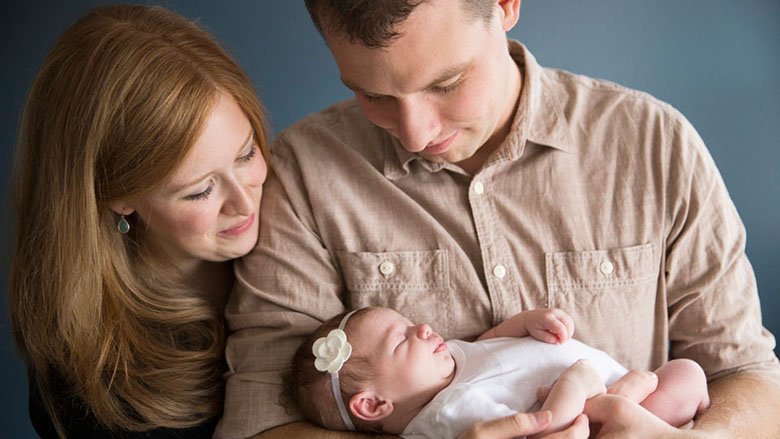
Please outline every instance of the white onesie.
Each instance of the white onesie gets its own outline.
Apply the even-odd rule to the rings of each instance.
[[[580,359],[589,359],[599,372],[605,383],[610,384],[626,373],[627,369],[603,352],[572,339],[561,345],[548,344],[529,337],[519,338],[497,338],[472,343],[456,340],[448,341],[447,345],[455,361],[456,371],[452,383],[436,395],[407,426],[402,435],[406,438],[455,438],[475,422],[495,419],[516,413],[536,411],[539,407],[536,395],[539,387],[552,385],[565,369]]]

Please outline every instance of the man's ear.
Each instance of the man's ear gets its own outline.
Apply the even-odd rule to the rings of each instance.
[[[353,415],[365,421],[377,421],[387,417],[393,412],[393,406],[392,402],[383,398],[379,395],[371,391],[362,391],[350,397],[349,404],[349,408]]]
[[[506,33],[513,28],[519,19],[519,13],[521,2],[521,0],[498,0],[498,5],[500,9],[499,19],[503,29]]]

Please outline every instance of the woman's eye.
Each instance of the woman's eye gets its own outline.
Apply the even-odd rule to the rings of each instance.
[[[258,151],[258,147],[256,146],[252,146],[252,147],[248,153],[243,156],[239,157],[239,161],[240,160],[244,162],[247,162],[251,160],[255,157]]]
[[[199,193],[194,194],[186,196],[185,200],[191,201],[207,199],[211,193],[213,189],[213,185],[209,185],[207,189]]]

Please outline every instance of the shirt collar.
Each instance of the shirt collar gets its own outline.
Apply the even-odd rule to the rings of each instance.
[[[551,72],[547,71],[538,64],[535,58],[525,46],[516,40],[508,40],[510,54],[522,72],[522,86],[516,112],[508,136],[489,161],[501,157],[507,160],[515,160],[521,157],[527,141],[571,153],[575,150],[567,119],[548,76]],[[417,154],[411,153],[404,148],[397,139],[385,133],[389,140],[386,144],[386,150],[384,172],[385,176],[391,179],[400,178],[408,174],[411,162],[416,161],[431,173],[446,169],[461,170],[457,166],[446,163],[432,162]]]
[[[558,93],[551,77],[556,72],[542,68],[528,49],[518,41],[509,40],[510,53],[523,73],[522,78],[523,82],[517,109],[510,133],[501,148],[507,148],[516,150],[516,158],[521,157],[526,141],[568,152],[574,152],[574,144],[569,128],[569,124],[557,95]]]

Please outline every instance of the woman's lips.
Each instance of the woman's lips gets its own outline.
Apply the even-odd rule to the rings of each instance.
[[[254,222],[255,218],[254,212],[248,219],[234,226],[224,230],[219,233],[223,235],[233,236],[237,236],[242,234],[250,228]]]

